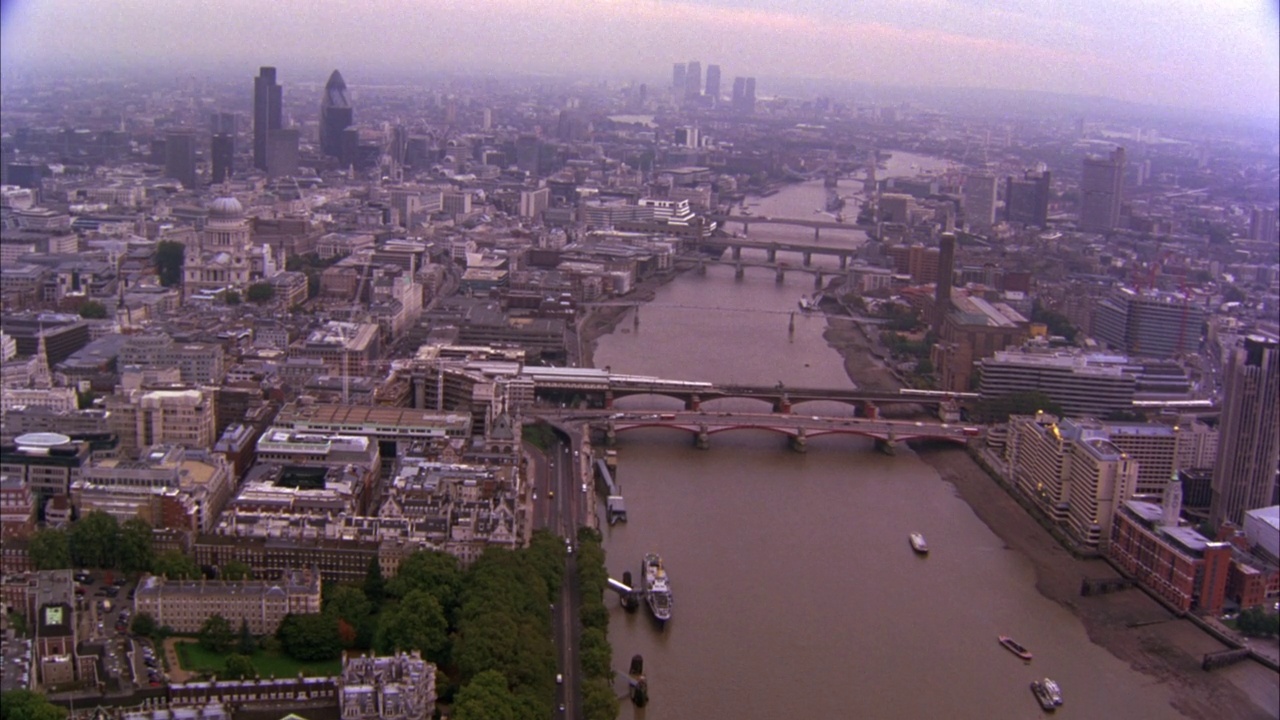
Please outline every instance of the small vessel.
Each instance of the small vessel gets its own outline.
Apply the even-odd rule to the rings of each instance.
[[[671,617],[672,597],[668,576],[663,566],[661,558],[657,553],[648,553],[644,558],[643,569],[644,592],[647,603],[654,618],[661,624],[665,624]]]
[[[817,309],[816,303],[810,298],[806,296],[803,296],[799,299],[798,304],[800,309],[805,312],[809,312]]]
[[[928,547],[924,537],[920,532],[914,532],[909,535],[909,541],[912,548],[916,553],[923,555],[928,555]]]
[[[1062,704],[1062,697],[1060,689],[1056,683],[1052,679],[1045,678],[1041,680],[1033,681],[1030,686],[1033,693],[1043,710],[1051,712]]]
[[[999,640],[1000,644],[1021,658],[1027,661],[1031,661],[1033,656],[1026,648],[1008,636],[1000,635]]]
[[[1058,684],[1050,678],[1044,678],[1041,682],[1042,685],[1052,699],[1055,706],[1061,706],[1063,703],[1063,698],[1061,690]]]

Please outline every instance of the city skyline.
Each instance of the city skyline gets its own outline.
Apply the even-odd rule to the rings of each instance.
[[[595,3],[583,6],[565,1],[490,0],[465,6],[434,0],[386,0],[354,6],[348,3],[259,5],[237,0],[214,5],[104,2],[88,6],[57,1],[6,3],[2,57],[7,68],[36,71],[94,67],[108,73],[152,64],[185,73],[229,68],[246,62],[307,70],[340,67],[356,73],[508,72],[592,75],[651,81],[669,74],[672,63],[692,58],[722,66],[726,75],[815,79],[897,86],[1036,90],[1254,117],[1276,117],[1280,83],[1276,5],[1258,0],[1233,0],[1230,8],[1185,2],[1152,4],[1135,0],[1092,7],[1051,4],[1029,9],[1006,3],[973,5],[945,0],[915,0],[880,8],[848,7],[819,0],[784,3],[771,0],[702,0]]]

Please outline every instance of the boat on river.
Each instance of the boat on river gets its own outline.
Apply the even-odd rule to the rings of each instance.
[[[1056,682],[1048,678],[1034,681],[1029,684],[1033,693],[1043,710],[1051,712],[1063,704],[1062,694],[1060,689]]]
[[[801,296],[798,302],[800,310],[808,313],[817,309],[817,304],[812,299],[807,296]]]
[[[1032,653],[1019,643],[1008,636],[1002,635],[998,637],[1000,644],[1010,651],[1024,660],[1031,661],[1033,657]]]
[[[663,566],[661,558],[657,553],[649,553],[644,557],[643,577],[645,598],[653,616],[659,623],[664,625],[671,618],[672,597],[669,579]]]
[[[928,547],[924,537],[920,532],[914,532],[909,535],[909,541],[912,548],[916,553],[923,555],[928,555]]]

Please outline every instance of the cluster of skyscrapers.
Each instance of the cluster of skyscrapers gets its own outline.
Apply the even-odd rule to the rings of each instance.
[[[707,66],[704,86],[701,61],[693,60],[686,63],[674,63],[672,73],[672,92],[678,97],[682,97],[687,101],[701,101],[714,106],[721,103],[721,70],[719,65],[713,64]],[[735,77],[731,97],[731,108],[739,112],[749,113],[754,110],[756,78],[752,77]]]

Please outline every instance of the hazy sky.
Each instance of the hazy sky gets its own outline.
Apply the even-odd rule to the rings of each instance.
[[[322,68],[339,68],[352,85],[375,82],[378,68],[555,73],[585,71],[626,80],[669,79],[671,63],[693,59],[720,64],[727,83],[733,76],[842,78],[875,83],[1045,90],[1268,117],[1280,115],[1280,44],[1275,0],[702,0],[4,0],[0,70],[70,63],[101,67],[154,62],[161,77],[243,65],[247,77],[260,65],[277,65],[283,82],[323,81]]]

